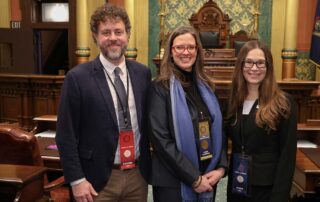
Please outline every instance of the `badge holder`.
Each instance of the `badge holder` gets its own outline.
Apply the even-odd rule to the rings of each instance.
[[[204,118],[199,120],[199,137],[200,153],[199,151],[200,156],[200,160],[203,161],[209,159],[211,159],[213,156],[212,152],[211,137],[210,132],[209,119]]]
[[[250,179],[252,160],[251,156],[237,153],[233,155],[233,161],[232,182],[232,193],[235,194],[239,194],[245,196],[250,196],[251,192]]]
[[[121,129],[119,139],[120,137],[120,158],[121,164],[120,168],[123,169],[131,169],[136,167],[135,160],[135,154],[134,141],[134,137],[132,129],[128,129],[130,130],[122,130]]]

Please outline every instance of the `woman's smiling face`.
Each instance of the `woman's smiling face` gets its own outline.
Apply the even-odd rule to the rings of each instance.
[[[171,50],[172,55],[174,63],[181,69],[185,71],[191,72],[192,71],[192,67],[196,60],[197,54],[197,48],[195,39],[193,35],[189,33],[188,33],[177,36],[173,41],[173,44]]]
[[[244,60],[242,69],[243,75],[248,85],[257,85],[259,86],[266,76],[267,66],[264,53],[261,49],[257,48],[255,48],[248,52],[246,59]]]

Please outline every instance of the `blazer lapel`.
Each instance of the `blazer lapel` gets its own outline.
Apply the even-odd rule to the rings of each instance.
[[[97,57],[95,61],[94,73],[93,76],[105,102],[109,112],[110,112],[115,125],[118,125],[117,120],[116,114],[115,110],[114,105],[110,91],[102,65],[99,59],[99,57]]]
[[[140,103],[141,105],[141,89],[142,89],[139,84],[140,84],[139,77],[138,73],[135,68],[134,65],[129,62],[126,61],[126,64],[129,74],[132,87],[132,88],[134,95],[136,109],[138,122],[138,123],[140,129],[141,123],[141,108]]]

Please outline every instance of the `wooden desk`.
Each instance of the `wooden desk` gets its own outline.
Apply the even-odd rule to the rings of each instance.
[[[320,146],[320,126],[314,125],[309,125],[306,123],[298,123],[298,140],[307,140],[315,144]]]
[[[37,133],[42,132],[46,130],[56,130],[57,116],[58,115],[44,115],[42,116],[41,116],[33,118],[33,124],[34,126],[32,132],[36,134]]]
[[[55,140],[54,138],[40,137],[38,138],[37,138],[41,156],[42,160],[43,158],[44,166],[45,166],[50,170],[48,171],[60,172],[64,171],[63,170],[61,166],[59,154],[58,150],[51,150],[46,148],[50,145],[51,145],[55,144]]]
[[[46,198],[44,195],[43,185],[44,181],[44,174],[46,170],[46,167],[16,165],[0,164],[0,198],[2,202],[10,202],[15,201],[24,202],[39,201]]]
[[[237,57],[236,59],[235,54],[235,49],[204,49],[203,51],[204,61],[204,65],[207,66],[231,66],[234,68]]]
[[[54,150],[46,148],[50,145],[55,145],[55,138],[53,137],[37,137],[39,147],[41,156],[44,162],[44,164],[49,170],[50,171],[56,171],[61,172],[62,168],[60,163],[60,159],[58,150]],[[41,133],[41,132],[50,130],[51,131],[55,134],[57,118],[57,115],[44,115],[37,117],[33,118],[33,123],[34,127],[33,132],[35,134]]]
[[[293,187],[299,196],[310,197],[314,196],[316,194],[315,189],[320,180],[320,168],[309,159],[303,152],[298,149],[297,151],[296,164],[295,172],[294,176]]]
[[[320,126],[312,125],[308,125],[305,123],[298,123],[298,131],[320,131]]]

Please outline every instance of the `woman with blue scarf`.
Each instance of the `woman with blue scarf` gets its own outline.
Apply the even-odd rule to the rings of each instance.
[[[214,201],[216,186],[220,179],[225,175],[227,164],[227,160],[225,140],[222,131],[222,117],[218,101],[210,86],[214,86],[205,74],[203,64],[202,46],[199,38],[195,30],[191,27],[179,27],[172,32],[168,40],[158,76],[153,83],[149,94],[148,119],[148,131],[153,150],[152,161],[152,174],[153,196],[155,202],[209,202]]]

